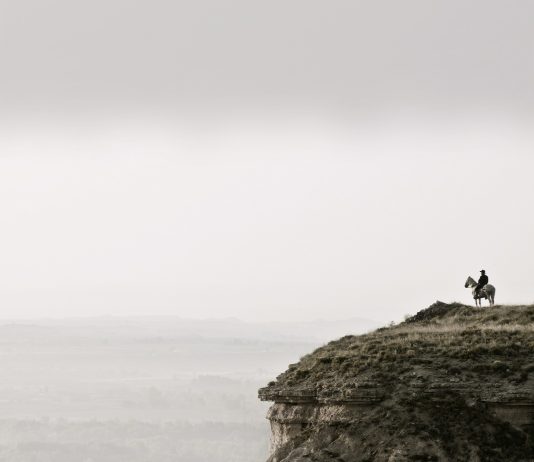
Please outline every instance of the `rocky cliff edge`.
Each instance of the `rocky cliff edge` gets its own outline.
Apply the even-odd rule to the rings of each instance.
[[[534,461],[534,306],[500,306],[481,308],[437,302],[399,325],[382,328],[365,335],[347,336],[329,343],[304,357],[259,392],[260,399],[273,402],[268,415],[272,428],[270,462],[359,462],[444,461],[495,462]]]

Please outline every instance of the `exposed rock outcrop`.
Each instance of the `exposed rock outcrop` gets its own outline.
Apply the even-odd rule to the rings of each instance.
[[[268,413],[272,429],[270,462],[383,461],[534,461],[534,306],[501,306],[479,309],[462,305],[437,302],[401,324],[359,336],[347,336],[332,342],[304,357],[258,393],[262,400],[275,401]]]

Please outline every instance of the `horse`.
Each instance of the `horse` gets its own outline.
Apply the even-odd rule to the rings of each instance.
[[[480,288],[478,295],[474,292],[477,285],[477,283],[474,279],[469,276],[466,281],[464,287],[467,288],[471,288],[472,290],[473,297],[475,301],[476,306],[482,306],[481,298],[488,299],[490,307],[494,305],[495,292],[496,291],[494,286],[490,284],[486,284],[481,290]]]

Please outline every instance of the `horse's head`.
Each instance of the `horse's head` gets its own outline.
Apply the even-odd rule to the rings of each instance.
[[[476,281],[469,276],[466,281],[464,287],[467,288],[472,287],[476,285]]]

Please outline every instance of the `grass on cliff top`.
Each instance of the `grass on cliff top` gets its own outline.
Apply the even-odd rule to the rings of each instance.
[[[314,389],[318,392],[329,389],[341,392],[346,389],[364,387],[366,382],[388,387],[405,378],[417,376],[423,382],[431,376],[456,376],[463,381],[480,380],[485,376],[491,376],[492,382],[501,379],[514,384],[525,382],[534,371],[534,306],[496,306],[489,308],[477,308],[456,303],[450,304],[437,302],[400,324],[379,329],[371,333],[357,336],[348,335],[330,343],[305,356],[270,384],[268,389]]]

